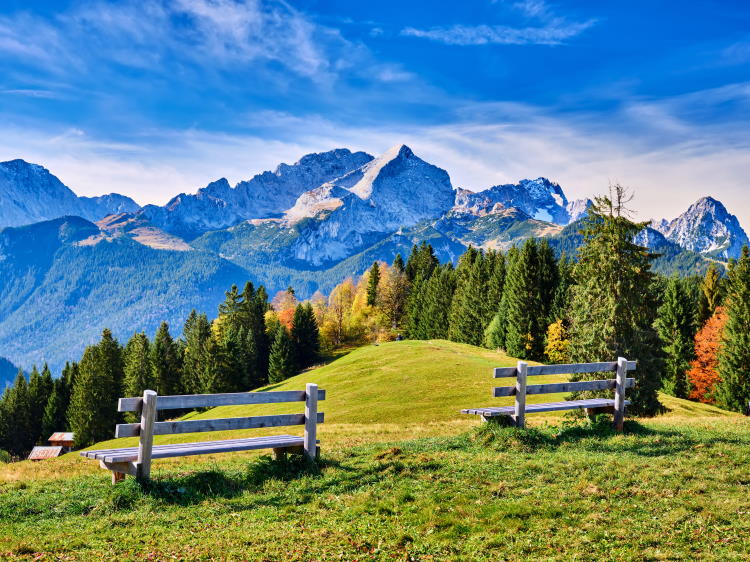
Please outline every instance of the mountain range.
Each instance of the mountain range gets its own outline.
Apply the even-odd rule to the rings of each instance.
[[[103,327],[110,327],[121,340],[137,329],[153,333],[160,321],[167,320],[177,332],[191,308],[213,313],[229,286],[249,279],[273,292],[292,286],[302,298],[318,290],[326,292],[347,276],[361,274],[375,260],[392,261],[396,253],[407,254],[413,244],[428,240],[442,261],[453,261],[470,245],[504,250],[529,237],[547,237],[558,251],[573,255],[580,242],[578,222],[586,213],[591,200],[569,201],[560,185],[543,177],[494,186],[479,192],[454,187],[446,171],[419,158],[408,146],[398,145],[376,158],[368,154],[342,149],[307,155],[292,165],[284,164],[232,186],[222,178],[191,194],[180,194],[163,206],[138,206],[132,199],[116,194],[95,198],[78,197],[45,168],[19,160],[0,163],[0,229],[0,272],[0,355],[23,367],[46,360],[54,369],[79,356],[84,346],[95,340]],[[661,254],[655,269],[664,272],[701,273],[711,261],[736,257],[748,238],[738,221],[719,201],[706,196],[673,221],[656,222],[639,236],[641,241]]]

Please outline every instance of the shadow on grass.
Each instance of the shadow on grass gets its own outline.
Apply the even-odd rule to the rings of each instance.
[[[626,421],[624,431],[621,435],[612,428],[611,416],[601,415],[591,422],[579,419],[564,420],[561,424],[519,429],[498,421],[484,424],[473,433],[472,438],[475,443],[501,451],[511,451],[530,452],[572,447],[591,452],[633,454],[638,456],[653,457],[669,456],[693,449],[700,442],[686,433],[668,429],[655,429],[649,428],[633,420]],[[744,442],[724,436],[716,436],[711,438],[714,444],[738,445]]]

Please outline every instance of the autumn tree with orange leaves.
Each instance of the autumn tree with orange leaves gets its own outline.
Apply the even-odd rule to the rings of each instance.
[[[718,369],[718,358],[721,345],[722,334],[727,321],[727,315],[724,307],[718,307],[714,313],[696,335],[695,340],[695,358],[691,363],[691,368],[687,375],[690,386],[689,398],[695,400],[706,403],[714,403],[714,388],[720,380]]]

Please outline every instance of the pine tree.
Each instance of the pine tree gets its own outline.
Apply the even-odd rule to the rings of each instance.
[[[406,304],[405,321],[405,328],[408,339],[427,339],[427,335],[425,311],[426,286],[428,282],[419,276],[413,281],[411,290]]]
[[[506,278],[503,286],[503,290],[497,310],[485,330],[483,342],[485,347],[492,349],[505,349],[506,344],[507,326],[507,320],[509,301],[509,295],[508,284],[511,273],[513,271],[514,263],[519,257],[520,253],[517,247],[513,246],[508,252],[505,257]]]
[[[66,399],[65,380],[61,377],[54,381],[53,389],[48,401],[43,415],[42,432],[43,439],[49,438],[53,433],[67,430],[66,414],[68,403]]]
[[[422,308],[423,312],[422,317],[422,333],[425,339],[448,339],[449,317],[456,286],[456,272],[450,263],[440,267],[435,271],[427,282],[424,291]]]
[[[276,331],[269,358],[269,383],[278,383],[296,374],[296,368],[294,362],[294,354],[293,343],[289,334],[284,326],[280,324]]]
[[[405,272],[410,282],[413,282],[420,277],[425,280],[428,280],[435,268],[439,265],[439,261],[435,255],[433,247],[424,240],[419,246],[414,245],[405,266]]]
[[[451,305],[448,334],[449,340],[476,345],[481,345],[484,337],[484,331],[487,273],[483,254],[470,246],[465,253],[461,256],[457,270],[457,285]]]
[[[303,369],[312,365],[318,360],[320,349],[320,336],[312,305],[308,303],[298,305],[295,311],[291,333],[291,338],[293,343],[295,354],[295,363],[298,368]]]
[[[540,284],[540,274],[539,248],[535,239],[528,239],[524,244],[517,258],[513,260],[505,288],[506,309],[505,314],[506,333],[505,338],[505,349],[508,354],[519,359],[542,359],[544,351],[544,339],[547,325]]]
[[[405,270],[405,265],[402,257],[400,253],[398,253],[395,257],[392,265],[394,269],[395,269],[403,273]]]
[[[702,327],[714,313],[717,307],[721,305],[723,296],[721,272],[716,264],[712,263],[706,272],[700,286],[699,301],[699,305],[696,319],[698,327]]]
[[[13,386],[7,392],[7,397],[4,402],[9,421],[6,431],[6,448],[13,456],[23,457],[30,451],[34,444],[33,426],[31,416],[32,407],[27,380],[22,370],[19,370]]]
[[[174,395],[183,393],[181,381],[181,360],[179,347],[173,339],[169,330],[169,326],[166,322],[162,322],[155,336],[153,343],[150,347],[150,360],[153,371],[153,382],[156,392],[160,395]]]
[[[656,324],[657,330],[662,341],[662,346],[665,356],[665,365],[662,377],[662,385],[665,392],[680,398],[687,398],[689,391],[687,375],[693,357],[694,313],[686,290],[683,283],[675,276],[669,280],[664,296],[663,303],[659,309]]]
[[[110,331],[105,329],[99,343],[86,349],[79,365],[68,411],[69,424],[75,435],[76,447],[85,447],[99,441],[111,438],[114,432],[114,426],[118,419],[117,400],[122,394],[123,371],[122,350]]]
[[[555,318],[552,318],[552,311],[557,290],[560,283],[560,271],[557,260],[551,247],[547,239],[545,238],[539,242],[537,251],[539,294],[542,308],[541,310],[544,317],[543,324],[546,326],[554,322]]]
[[[485,263],[487,270],[486,296],[485,296],[482,316],[485,327],[490,323],[497,312],[502,298],[506,274],[506,266],[505,259],[502,253],[494,251],[488,251],[485,257]]]
[[[156,385],[153,366],[151,362],[151,348],[149,340],[145,333],[135,333],[128,342],[123,353],[124,377],[124,395],[131,397],[135,397],[142,396],[145,390],[153,390]],[[136,415],[131,415],[131,421],[135,421]]]
[[[378,263],[375,261],[369,271],[367,291],[367,306],[374,306],[377,304],[378,288],[378,284],[380,280],[380,269]]]
[[[631,403],[630,410],[635,414],[650,415],[658,413],[662,408],[657,396],[663,364],[660,340],[654,328],[657,299],[652,287],[655,278],[650,265],[655,256],[649,250],[634,243],[635,236],[646,227],[648,223],[635,223],[628,219],[626,205],[629,200],[623,187],[615,185],[608,196],[598,197],[583,225],[584,241],[578,252],[578,261],[574,269],[576,284],[573,288],[571,310],[571,360],[575,362],[613,361],[620,357],[638,361],[638,369],[634,374],[638,385],[627,393]]]
[[[570,304],[571,288],[573,284],[573,262],[564,255],[558,261],[558,282],[552,302],[549,315],[550,320],[554,322],[558,320],[562,320],[567,328]]]
[[[52,391],[53,383],[52,375],[46,363],[41,374],[34,365],[31,373],[29,383],[30,420],[31,426],[31,438],[33,444],[41,444],[46,436],[42,435],[43,425],[43,414]]]
[[[204,374],[208,357],[208,348],[211,337],[210,325],[205,314],[198,314],[194,309],[187,318],[183,332],[184,342],[182,381],[181,385],[183,392],[190,394],[202,393]]]
[[[724,408],[743,413],[750,405],[750,248],[744,246],[738,261],[729,265],[728,288],[726,302],[727,322],[723,332],[718,371],[721,379],[716,389],[716,399],[718,404]]]

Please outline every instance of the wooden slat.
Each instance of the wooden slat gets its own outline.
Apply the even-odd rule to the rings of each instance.
[[[258,416],[239,418],[207,419],[195,420],[158,422],[154,424],[154,435],[172,434],[245,429],[299,425],[305,425],[305,414],[283,414],[279,415]],[[140,431],[140,424],[117,424],[116,433],[117,438],[138,436]],[[323,423],[324,413],[318,413],[318,423]]]
[[[615,389],[616,379],[609,379],[607,380],[581,381],[532,385],[526,385],[526,394],[534,394],[565,393],[579,391],[608,390]],[[514,396],[516,393],[516,388],[511,386],[495,387],[493,393],[494,397],[501,397]],[[631,388],[635,386],[635,378],[628,378],[626,384],[626,388]]]
[[[306,398],[306,391],[271,391],[267,392],[251,392],[216,394],[158,396],[156,410],[179,409],[189,409],[205,407],[213,407],[229,405],[241,405],[290,402],[303,402]],[[118,402],[118,411],[123,412],[131,411],[140,412],[143,402],[142,397],[131,397],[129,398],[120,398]],[[325,390],[318,390],[318,400],[325,400]]]
[[[527,370],[527,376],[539,376],[563,374],[591,373],[602,372],[615,372],[617,368],[617,362],[600,362],[598,363],[568,364],[550,365],[530,366]],[[513,377],[517,375],[517,368],[496,368],[494,371],[494,378]],[[633,361],[627,362],[627,371],[633,371],[637,369],[637,362]]]
[[[494,378],[498,378],[515,377],[517,374],[517,367],[506,367],[504,368],[494,368]]]
[[[597,408],[615,406],[615,401],[611,399],[586,399],[588,400],[565,401],[551,403],[531,404],[526,404],[525,413],[534,413],[552,411],[558,411],[576,409]],[[470,408],[461,410],[462,413],[490,417],[504,415],[513,416],[515,412],[515,406],[506,406],[504,407]],[[631,401],[625,400],[623,404],[628,405]]]
[[[178,447],[162,446],[157,446],[153,448],[152,458],[154,459],[201,455],[244,451],[249,450],[299,447],[303,447],[303,437],[283,435],[243,439],[239,440],[223,440],[206,442],[186,443],[182,444]],[[137,456],[137,452],[130,449],[119,449],[100,456],[107,463],[132,461]]]

